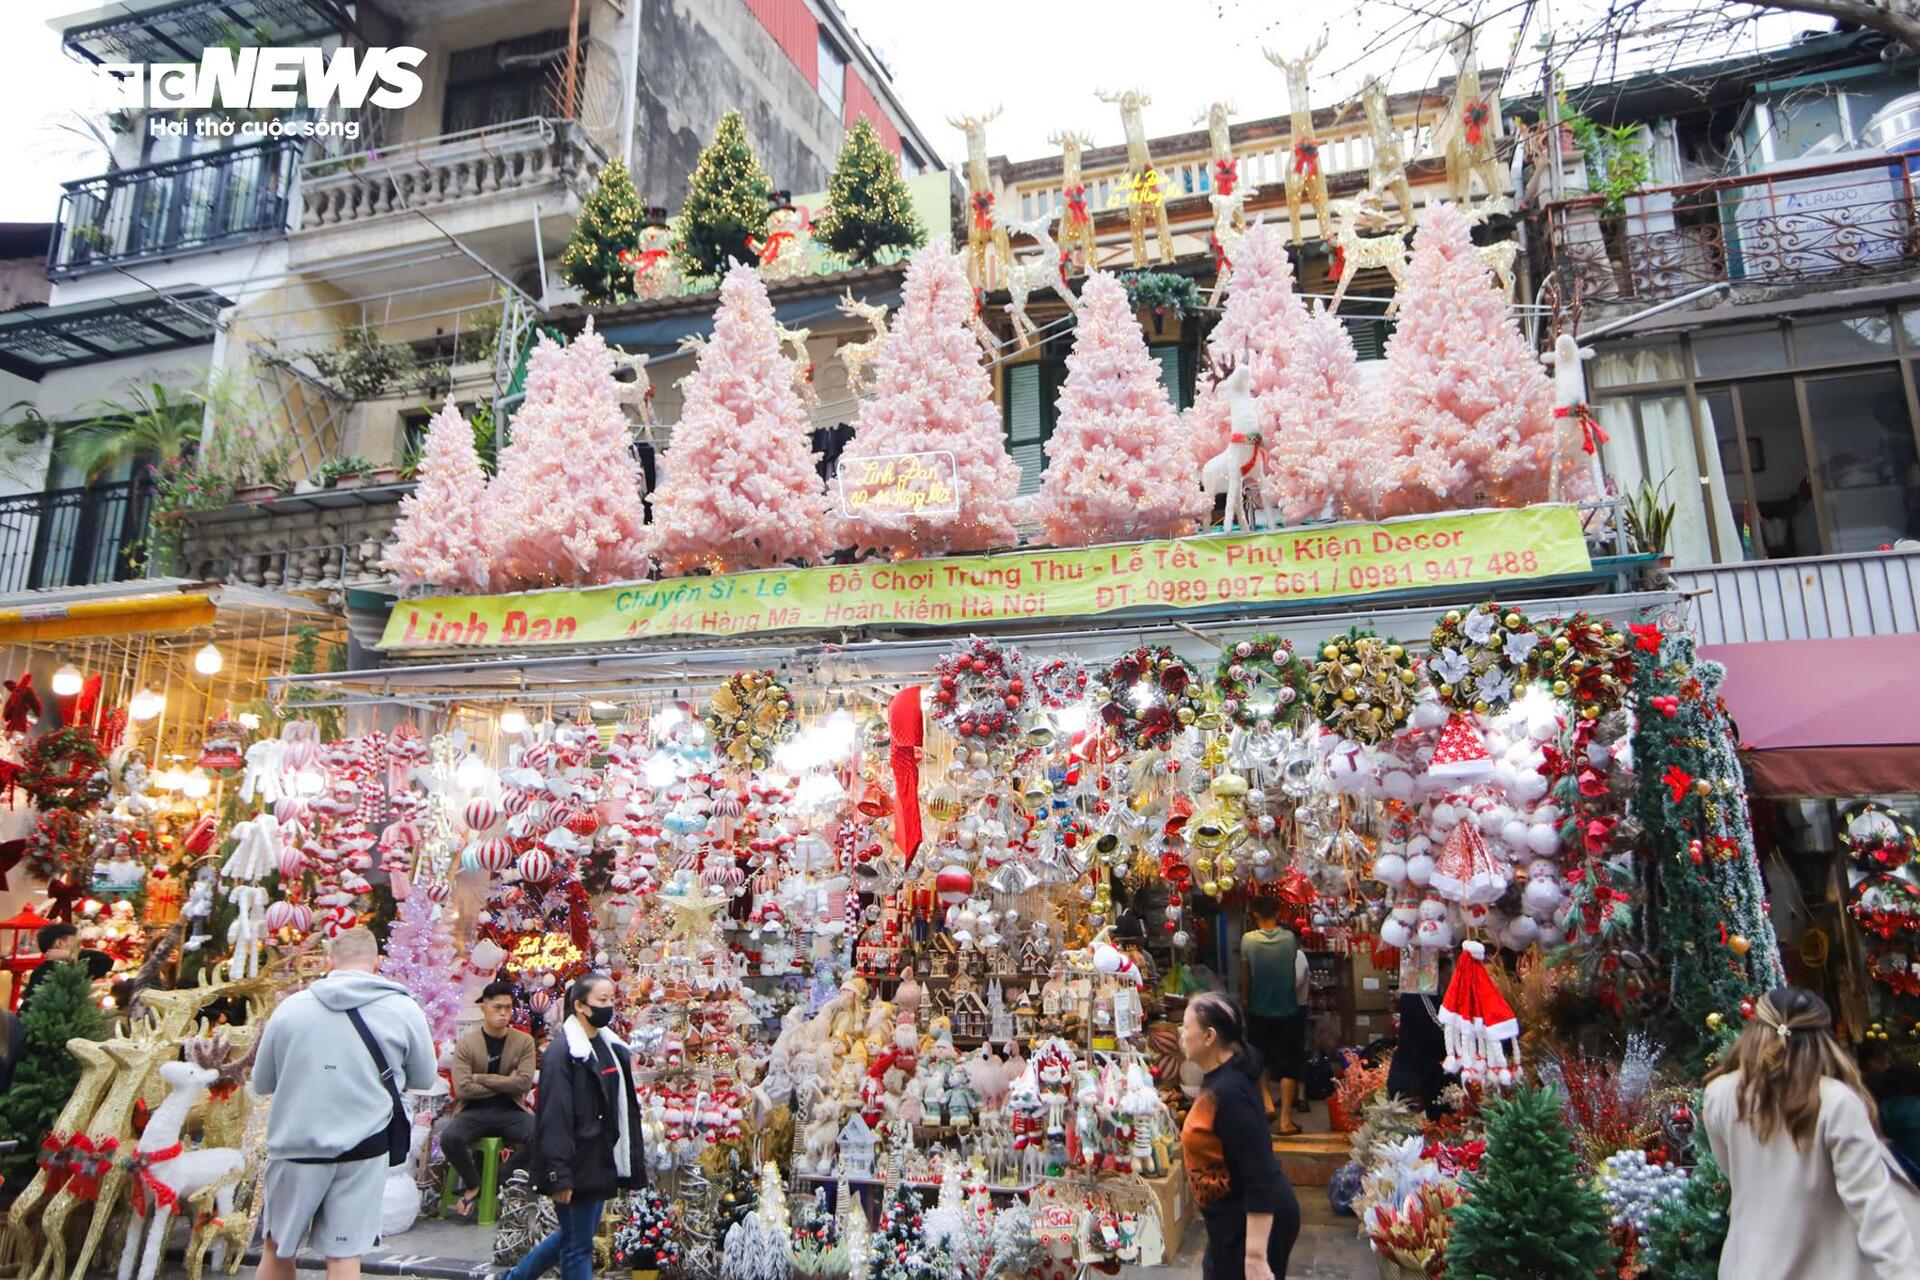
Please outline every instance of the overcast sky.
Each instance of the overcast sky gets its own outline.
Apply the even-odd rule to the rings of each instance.
[[[988,130],[989,150],[1021,160],[1053,153],[1045,137],[1062,127],[1088,133],[1104,144],[1121,141],[1118,108],[1095,99],[1097,89],[1145,88],[1152,98],[1144,119],[1150,136],[1187,130],[1209,102],[1225,97],[1247,120],[1287,111],[1284,78],[1262,55],[1263,44],[1291,57],[1302,53],[1319,31],[1306,13],[1333,14],[1329,45],[1314,67],[1315,103],[1327,106],[1354,96],[1367,72],[1385,74],[1401,89],[1431,82],[1453,68],[1442,52],[1417,50],[1432,35],[1409,37],[1362,61],[1369,40],[1402,16],[1397,5],[1349,0],[1100,0],[971,0],[957,7],[916,0],[840,0],[843,11],[889,64],[898,93],[943,160],[964,160],[964,139],[945,123],[947,116],[1005,108]],[[47,19],[84,8],[84,0],[0,0],[0,221],[50,220],[57,215],[59,182],[103,171],[99,150],[60,126],[77,109],[103,100],[100,76],[65,55]],[[1482,65],[1503,66],[1514,49],[1514,21],[1500,18],[1482,40]],[[1812,18],[1771,18],[1760,34],[1771,43],[1822,24]],[[1558,0],[1564,21],[1601,0]],[[1490,11],[1509,7],[1500,0],[1485,0]],[[1521,57],[1538,36],[1530,29]]]

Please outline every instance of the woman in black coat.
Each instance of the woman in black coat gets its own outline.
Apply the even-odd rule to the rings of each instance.
[[[532,1280],[557,1267],[562,1280],[592,1280],[594,1238],[605,1202],[616,1193],[646,1185],[641,1123],[629,1047],[607,1030],[613,1014],[615,987],[606,974],[590,973],[572,983],[566,994],[569,1015],[547,1045],[539,1074],[531,1168],[536,1188],[554,1200],[560,1226],[506,1274],[505,1280]]]

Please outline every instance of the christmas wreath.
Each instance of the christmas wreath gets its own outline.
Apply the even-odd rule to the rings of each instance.
[[[1100,677],[1107,699],[1100,712],[1103,720],[1124,744],[1140,750],[1165,749],[1179,730],[1197,721],[1201,708],[1198,694],[1202,682],[1197,671],[1166,646],[1141,647],[1116,659]]]
[[[1314,715],[1327,730],[1366,746],[1387,740],[1407,724],[1414,704],[1417,674],[1404,646],[1371,632],[1356,629],[1326,641],[1308,671],[1307,693]]]
[[[1867,877],[1855,889],[1848,910],[1864,932],[1884,940],[1911,933],[1920,941],[1920,889],[1902,878],[1884,874]]]
[[[1034,667],[1029,674],[1029,684],[1040,705],[1050,710],[1058,710],[1077,703],[1085,698],[1091,675],[1080,660],[1069,655],[1050,659]]]
[[[1841,842],[1851,853],[1857,864],[1869,871],[1889,872],[1897,870],[1911,859],[1915,850],[1916,834],[1912,826],[1896,813],[1870,800],[1850,810],[1844,822]]]
[[[1018,649],[1002,648],[989,640],[974,638],[967,646],[941,659],[934,669],[935,687],[932,700],[935,720],[966,741],[988,745],[1002,745],[1018,731],[1018,713],[1028,700],[1029,686],[1024,660]]]
[[[796,731],[798,716],[789,691],[770,669],[735,672],[715,690],[703,719],[717,752],[725,762],[745,768],[762,769],[771,765],[773,750]]]
[[[1428,673],[1438,692],[1458,710],[1487,714],[1510,704],[1526,687],[1535,665],[1535,652],[1543,638],[1521,611],[1486,601],[1469,609],[1449,611],[1432,630]]]
[[[64,879],[71,883],[80,883],[90,861],[90,838],[88,821],[78,810],[64,808],[44,809],[39,815],[34,828],[27,837],[24,862],[30,874],[46,883]]]
[[[1264,731],[1295,722],[1306,708],[1307,667],[1285,639],[1271,634],[1259,634],[1223,649],[1214,684],[1221,696],[1220,710],[1241,728]]]
[[[1635,668],[1629,637],[1610,621],[1577,612],[1549,631],[1548,639],[1534,650],[1536,676],[1551,681],[1554,696],[1571,700],[1581,718],[1592,720],[1622,704],[1630,689]]]
[[[65,727],[39,737],[25,749],[17,785],[31,797],[38,810],[76,810],[91,807],[105,798],[109,786],[104,757],[92,734],[83,728]]]
[[[1920,958],[1904,945],[1878,948],[1869,955],[1867,968],[1870,976],[1888,987],[1897,994],[1908,997],[1920,997]]]

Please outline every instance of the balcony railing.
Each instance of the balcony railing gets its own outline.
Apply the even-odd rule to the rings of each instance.
[[[1563,297],[1577,290],[1584,300],[1651,301],[1677,296],[1714,283],[1794,285],[1870,275],[1920,263],[1913,172],[1899,157],[1873,157],[1650,189],[1627,197],[1623,212],[1610,216],[1599,197],[1589,196],[1548,205],[1543,212],[1545,245]]]
[[[82,488],[58,489],[0,498],[0,592],[78,586],[127,580],[139,575],[133,553],[147,532],[154,492],[150,478],[104,483]]]
[[[1911,634],[1920,629],[1920,551],[1886,551],[1719,565],[1675,570],[1673,575],[1684,591],[1706,591],[1694,601],[1695,625],[1703,644],[1719,644]]]
[[[584,183],[605,157],[568,121],[536,117],[393,145],[353,155],[315,159],[302,166],[302,230],[354,223],[418,207],[428,207],[501,192],[527,191],[559,184]]]
[[[65,184],[59,226],[49,249],[48,275],[59,278],[130,261],[216,247],[254,237],[284,233],[287,222],[287,202],[300,142],[288,139],[271,139],[239,147],[128,169]]]

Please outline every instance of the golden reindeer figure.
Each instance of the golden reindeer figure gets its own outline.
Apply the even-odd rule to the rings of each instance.
[[[1411,226],[1413,222],[1413,199],[1405,168],[1406,158],[1400,132],[1394,125],[1384,82],[1378,76],[1367,78],[1363,88],[1362,103],[1371,138],[1372,153],[1370,162],[1369,193],[1383,201],[1390,190],[1398,206],[1402,225]]]
[[[1314,132],[1309,77],[1311,64],[1326,47],[1329,35],[1324,29],[1313,45],[1299,58],[1289,59],[1270,49],[1263,50],[1267,60],[1284,72],[1288,88],[1292,155],[1286,171],[1285,184],[1292,243],[1297,246],[1303,242],[1300,217],[1303,196],[1312,203],[1322,237],[1328,237],[1330,221],[1329,196],[1320,153],[1320,143]]]
[[[1060,235],[1060,248],[1068,257],[1071,273],[1091,271],[1098,263],[1098,251],[1092,213],[1089,205],[1087,187],[1082,176],[1082,152],[1093,143],[1089,137],[1069,131],[1063,131],[1049,136],[1048,142],[1062,148],[1062,195],[1064,210]]]
[[[1129,90],[1116,94],[1100,91],[1095,94],[1100,101],[1120,106],[1128,154],[1127,195],[1134,267],[1148,266],[1145,229],[1150,210],[1156,229],[1160,261],[1172,263],[1175,256],[1160,177],[1154,167],[1148,146],[1141,113],[1144,107],[1151,104],[1151,98],[1142,90]]]
[[[66,1049],[81,1061],[81,1074],[74,1089],[56,1117],[45,1141],[43,1163],[10,1206],[6,1226],[11,1239],[8,1253],[20,1263],[22,1275],[35,1237],[34,1214],[67,1179],[72,1139],[84,1131],[114,1077],[117,1067],[100,1043],[78,1038],[67,1041]]]
[[[1406,228],[1394,227],[1385,234],[1361,234],[1382,229],[1387,220],[1383,210],[1364,199],[1334,202],[1328,237],[1334,248],[1334,260],[1339,269],[1338,282],[1328,310],[1336,314],[1351,283],[1358,271],[1385,268],[1395,283],[1396,295],[1385,311],[1390,316],[1397,308],[1397,289],[1403,281],[1407,260]]]
[[[868,369],[884,342],[888,331],[888,307],[854,299],[849,288],[836,307],[843,314],[863,321],[870,327],[871,336],[865,340],[840,344],[835,353],[846,371],[848,394],[857,396],[865,393],[870,385]]]
[[[1434,144],[1444,154],[1450,197],[1463,205],[1471,202],[1473,181],[1477,177],[1486,194],[1488,212],[1502,212],[1507,206],[1501,173],[1495,151],[1500,125],[1494,94],[1483,89],[1475,50],[1476,28],[1470,24],[1456,24],[1445,45],[1457,64],[1457,76],[1448,114],[1436,126]]]
[[[1233,205],[1231,229],[1235,232],[1245,231],[1244,197],[1252,192],[1251,185],[1242,182],[1237,159],[1233,153],[1229,121],[1236,112],[1230,104],[1216,101],[1194,119],[1195,125],[1205,125],[1208,133],[1211,165],[1210,188],[1213,195],[1227,197],[1239,194],[1243,198]]]
[[[968,276],[977,291],[990,287],[989,245],[1003,267],[1011,263],[1011,253],[1007,232],[995,222],[995,196],[988,164],[985,127],[1000,115],[1001,108],[997,106],[982,116],[948,117],[948,124],[963,132],[967,140],[969,201],[968,210]]]

